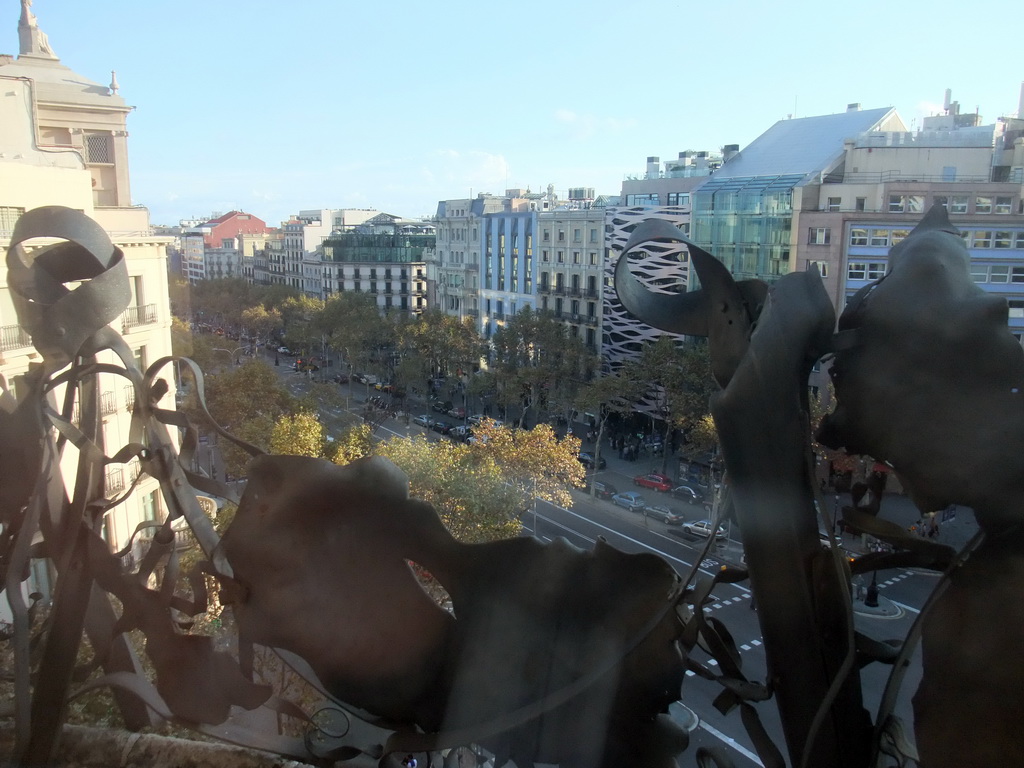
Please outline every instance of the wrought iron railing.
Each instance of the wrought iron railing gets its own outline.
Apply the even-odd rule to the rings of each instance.
[[[157,319],[156,304],[129,306],[122,315],[122,322],[123,332],[142,325],[151,324],[155,323]]]
[[[8,351],[30,346],[31,344],[31,338],[27,332],[18,325],[8,325],[0,327],[0,351]]]

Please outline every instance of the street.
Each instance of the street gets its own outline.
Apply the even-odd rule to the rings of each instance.
[[[524,533],[548,541],[559,537],[584,550],[590,550],[599,536],[623,552],[656,552],[684,576],[704,550],[706,539],[684,534],[680,526],[670,526],[575,490],[572,510],[537,501],[535,510],[524,514]],[[877,573],[881,609],[871,611],[860,601],[853,602],[856,630],[878,641],[903,641],[939,577],[933,573],[916,569],[891,569]],[[688,670],[681,701],[700,718],[691,735],[691,745],[681,757],[680,765],[692,765],[697,746],[727,748],[737,766],[762,766],[736,711],[723,716],[712,704],[722,687]],[[744,583],[718,585],[705,611],[726,625],[736,642],[747,678],[764,683],[767,667],[756,610],[749,587]],[[660,469],[661,458],[629,462],[605,452],[608,467],[596,475],[622,491],[634,489],[632,476]],[[362,384],[339,385],[350,415],[341,410],[325,410],[321,416],[329,434],[341,430],[352,414],[359,415],[368,396],[376,394]],[[730,539],[712,545],[699,564],[697,578],[708,578],[722,564],[741,564],[742,546],[729,526]],[[861,670],[864,704],[874,718],[888,681],[890,667],[875,663]],[[910,728],[913,721],[911,699],[920,678],[919,654],[913,656],[893,712]],[[689,522],[708,517],[702,504],[688,504],[652,490],[639,489],[649,504],[666,504]],[[429,439],[439,439],[436,434],[405,419],[386,418],[378,426],[377,436],[425,434]],[[785,752],[782,730],[773,700],[755,706],[770,737]],[[954,545],[973,531],[973,521],[967,509],[952,523],[944,524],[941,539]],[[308,392],[312,381],[309,375],[296,374],[282,362],[278,375],[295,396]],[[895,521],[903,523],[917,514],[905,498],[892,498]],[[838,543],[856,553],[861,546],[860,540],[845,534]],[[717,663],[697,649],[694,658],[714,669]],[[425,403],[414,401],[408,406],[418,413],[429,413]],[[836,504],[849,503],[847,498],[836,499]],[[460,420],[445,419],[455,425]]]

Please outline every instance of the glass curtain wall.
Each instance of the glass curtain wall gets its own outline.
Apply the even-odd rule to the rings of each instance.
[[[737,279],[757,278],[771,282],[788,271],[792,217],[792,189],[804,177],[800,175],[712,179],[693,193],[693,214],[692,239],[700,246],[718,257]]]

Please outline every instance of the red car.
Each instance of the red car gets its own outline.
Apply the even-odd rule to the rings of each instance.
[[[652,489],[661,492],[669,492],[674,486],[674,482],[668,476],[658,473],[647,473],[649,474],[639,475],[632,479],[635,485]]]

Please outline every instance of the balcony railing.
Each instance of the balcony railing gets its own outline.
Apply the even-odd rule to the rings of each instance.
[[[18,325],[8,325],[0,327],[0,352],[12,350],[31,346],[31,339],[28,333]]]
[[[109,494],[119,492],[125,488],[124,474],[120,467],[108,467],[106,471],[106,492]]]
[[[106,391],[101,394],[101,399],[100,410],[102,415],[111,415],[117,412],[117,404],[116,393],[113,391]]]
[[[155,323],[157,318],[156,304],[147,304],[145,305],[137,305],[128,307],[122,315],[122,332],[126,332],[132,328],[147,324]]]
[[[129,412],[133,410],[135,402],[135,387],[132,385],[125,385],[124,388],[125,409]]]

